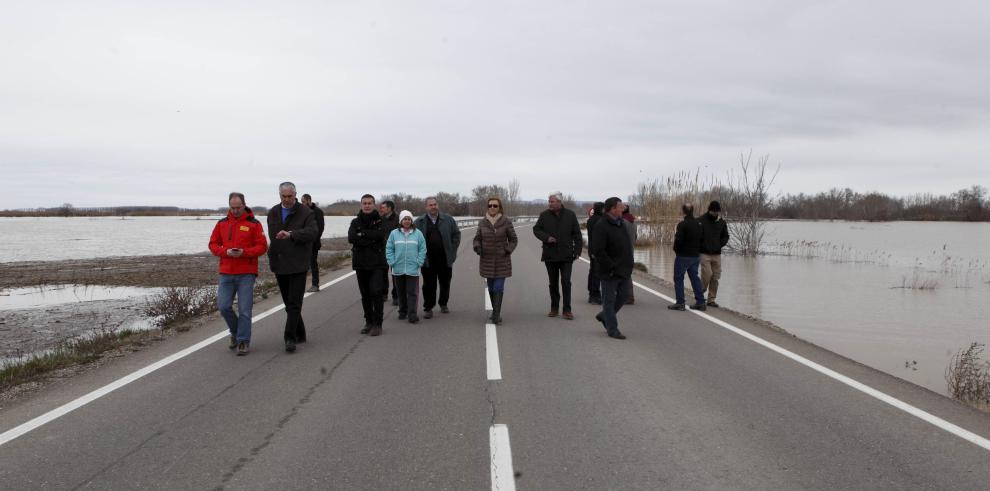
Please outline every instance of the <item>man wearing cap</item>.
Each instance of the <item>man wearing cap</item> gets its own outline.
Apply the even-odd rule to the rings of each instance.
[[[729,238],[728,224],[720,217],[721,207],[719,201],[712,201],[709,205],[707,211],[700,220],[702,227],[701,262],[700,266],[701,272],[701,279],[703,287],[707,292],[707,307],[720,307],[716,301],[721,273],[721,249],[727,245]]]

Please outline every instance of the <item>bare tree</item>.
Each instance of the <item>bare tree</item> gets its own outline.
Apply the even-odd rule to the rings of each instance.
[[[502,211],[508,215],[515,214],[515,210],[520,198],[520,181],[516,178],[509,181],[506,191],[506,199],[504,204],[506,209]]]
[[[730,220],[730,248],[742,254],[750,255],[759,253],[766,234],[766,217],[773,200],[770,194],[770,189],[780,170],[780,163],[771,174],[767,172],[769,155],[761,156],[754,166],[751,160],[752,150],[746,155],[740,154],[740,162],[741,174],[734,179],[730,172],[730,184],[733,188],[732,220]]]

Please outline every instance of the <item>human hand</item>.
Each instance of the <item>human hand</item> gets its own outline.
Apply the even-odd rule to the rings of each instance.
[[[552,244],[557,243],[557,239],[555,237],[551,236],[549,236],[548,240],[547,238],[547,243],[551,243]]]
[[[278,239],[286,239],[290,237],[292,232],[284,230],[280,230],[276,235],[275,238]]]
[[[239,257],[243,255],[243,250],[239,248],[230,248],[226,250],[226,252],[229,257]]]

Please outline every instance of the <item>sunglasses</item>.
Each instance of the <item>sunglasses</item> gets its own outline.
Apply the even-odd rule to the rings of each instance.
[[[495,204],[490,204],[489,203],[488,208],[499,208],[499,205]]]

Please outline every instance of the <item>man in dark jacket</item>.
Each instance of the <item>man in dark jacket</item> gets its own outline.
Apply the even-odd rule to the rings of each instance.
[[[424,235],[427,245],[427,258],[422,268],[424,309],[423,318],[428,319],[433,317],[433,307],[438,304],[442,313],[449,313],[448,304],[452,272],[452,268],[461,239],[461,233],[455,221],[449,214],[439,212],[438,201],[435,197],[429,197],[425,199],[426,213],[415,220],[415,227]],[[437,286],[439,282],[439,298],[437,298]]]
[[[561,287],[563,291],[563,318],[570,320],[574,318],[571,308],[571,274],[573,261],[582,254],[583,239],[575,213],[563,207],[561,192],[556,192],[548,197],[549,208],[540,214],[533,230],[536,237],[543,242],[541,259],[545,264],[549,278],[549,288],[551,300],[551,307],[548,317],[556,317],[560,311]]]
[[[267,224],[270,246],[268,253],[271,271],[275,274],[286,310],[286,322],[284,332],[285,348],[287,352],[295,352],[296,344],[306,342],[306,330],[301,314],[307,274],[313,241],[317,240],[318,231],[314,213],[296,199],[296,186],[290,182],[283,182],[279,187],[280,203],[272,207],[267,213]]]
[[[395,212],[395,203],[390,200],[384,200],[379,206],[379,212],[385,225],[386,233],[386,241],[391,232],[399,227],[400,222],[398,216]],[[398,295],[395,277],[391,275],[391,298],[393,306],[399,306]]]
[[[590,266],[588,276],[589,304],[601,305],[601,281],[598,276],[597,271],[597,262],[591,250],[590,245],[592,243],[595,224],[603,218],[604,212],[604,203],[600,202],[595,202],[592,209],[594,213],[587,219],[587,233],[588,237]]]
[[[713,201],[709,204],[707,213],[700,220],[703,231],[700,260],[701,278],[703,287],[707,292],[707,306],[714,307],[720,307],[716,301],[721,271],[721,249],[727,245],[729,238],[728,224],[720,217],[721,207],[719,201]]]
[[[313,211],[318,230],[318,234],[317,238],[313,243],[310,262],[311,280],[311,287],[306,291],[311,292],[319,292],[319,274],[318,253],[322,246],[321,239],[325,229],[325,220],[323,211],[312,201],[311,195],[303,193],[301,201],[303,205]]]
[[[700,254],[702,239],[702,225],[693,215],[693,206],[689,204],[684,204],[681,209],[685,217],[676,227],[673,249],[676,255],[674,267],[674,279],[676,303],[667,307],[672,310],[685,310],[684,274],[687,273],[690,279],[695,298],[695,304],[691,305],[692,310],[706,310],[704,291],[699,274]]]
[[[350,225],[348,232],[348,240],[352,245],[352,265],[357,277],[366,324],[360,333],[378,337],[382,332],[384,297],[388,289],[388,265],[385,254],[387,235],[384,222],[375,206],[375,198],[368,193],[361,197],[361,209]]]
[[[633,253],[633,246],[626,228],[629,224],[622,217],[623,203],[619,197],[610,197],[604,203],[604,217],[595,224],[592,234],[590,248],[597,264],[598,273],[602,283],[602,310],[596,317],[604,326],[609,337],[616,339],[626,339],[618,328],[617,313],[623,306],[632,287]]]

